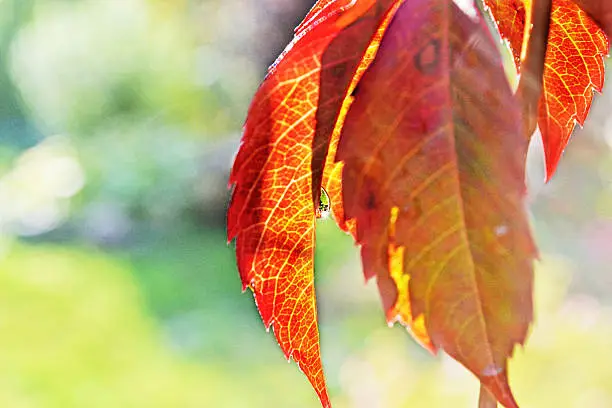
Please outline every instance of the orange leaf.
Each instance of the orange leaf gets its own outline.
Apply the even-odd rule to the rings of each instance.
[[[295,36],[298,37],[311,28],[322,21],[329,19],[332,15],[338,14],[352,6],[353,0],[319,0],[312,8],[295,30]]]
[[[520,68],[523,39],[526,14],[524,0],[485,0],[485,3],[493,17],[502,38],[506,40],[511,51],[518,71]]]
[[[311,174],[319,174],[318,181],[320,187],[332,131],[350,84],[380,23],[393,1],[362,0],[349,7],[338,7],[349,3],[340,1],[325,1],[311,11],[314,20],[305,22],[297,31],[296,37],[271,68],[252,103],[245,126],[242,142],[230,175],[230,182],[235,184],[228,215],[228,240],[235,238],[238,266],[244,288],[248,287],[252,290],[263,321],[267,328],[274,324],[274,333],[287,358],[292,357],[311,382],[323,405],[330,406],[323,375],[316,318],[313,263],[315,208],[318,204],[320,188],[314,188]],[[331,76],[329,92],[318,84]],[[342,52],[330,52],[341,48]]]
[[[354,226],[350,223],[345,223],[341,187],[342,164],[335,161],[336,150],[341,130],[347,113],[354,98],[352,94],[356,86],[375,58],[381,40],[401,1],[387,1],[377,6],[386,8],[392,3],[385,17],[378,27],[355,72],[348,89],[338,93],[338,82],[335,77],[334,70],[327,64],[321,75],[320,91],[323,99],[329,102],[333,102],[333,110],[323,106],[318,112],[315,136],[315,145],[320,147],[313,152],[313,169],[320,169],[321,162],[325,160],[324,171],[322,177],[318,170],[313,170],[313,197],[316,202],[319,184],[324,186],[331,198],[333,216],[339,227],[344,231],[349,232],[354,236]],[[324,57],[337,54],[346,54],[350,44],[348,33],[343,33],[343,36],[329,46]]]
[[[355,236],[361,248],[364,271],[368,277],[376,277],[386,310],[399,315],[389,317],[409,321],[412,331],[423,344],[443,349],[473,372],[501,403],[508,407],[517,407],[507,382],[507,362],[516,344],[523,344],[532,315],[532,261],[535,255],[524,208],[524,162],[527,146],[521,135],[519,107],[504,76],[501,59],[481,17],[477,24],[446,0],[404,1],[386,31],[375,59],[359,83],[341,133],[336,159],[343,162],[342,184],[345,216],[356,224]]]
[[[580,6],[584,10],[593,18],[597,21],[600,26],[606,33],[608,37],[612,36],[612,3],[608,0],[574,0],[574,2]]]
[[[587,116],[593,97],[593,90],[601,92],[604,80],[604,59],[609,47],[608,40],[603,31],[594,20],[570,0],[553,0],[551,20],[543,82],[543,94],[539,105],[538,124],[543,138],[548,179],[554,174],[559,160],[568,142],[576,122],[582,125]],[[520,70],[521,52],[525,19],[525,0],[485,0],[498,26],[500,33],[508,42],[517,65]]]

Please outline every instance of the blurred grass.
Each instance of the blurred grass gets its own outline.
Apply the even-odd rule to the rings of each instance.
[[[199,407],[316,406],[315,397],[295,366],[287,366],[272,339],[257,320],[250,296],[240,294],[238,280],[231,266],[231,252],[223,251],[219,241],[193,238],[190,242],[155,244],[148,251],[136,250],[130,256],[106,254],[95,249],[10,242],[0,262],[0,362],[4,368],[0,378],[0,405],[10,407]],[[409,338],[402,328],[385,329],[374,292],[362,287],[362,298],[371,302],[347,314],[342,306],[355,300],[334,298],[335,307],[322,306],[323,347],[334,402],[340,407],[474,406],[478,387],[474,378],[450,359],[428,357]],[[583,297],[566,297],[570,274],[563,260],[547,259],[537,272],[537,324],[526,349],[519,351],[511,366],[512,382],[524,406],[605,407],[612,401],[612,367],[602,363],[602,354],[612,346],[612,312]],[[204,256],[213,248],[229,254],[216,257]],[[337,238],[322,235],[323,242],[337,242]]]

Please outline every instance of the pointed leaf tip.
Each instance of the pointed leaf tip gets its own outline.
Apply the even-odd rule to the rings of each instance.
[[[550,180],[556,170],[563,152],[577,123],[584,124],[594,96],[594,91],[601,92],[604,84],[604,58],[609,52],[609,41],[602,28],[598,26],[595,20],[571,0],[554,0],[552,10],[543,82],[543,93],[539,103],[538,114],[538,125],[540,129],[544,146],[546,165],[546,181]],[[520,69],[525,19],[525,0],[485,0],[501,35],[509,43],[518,71]],[[585,6],[592,5],[595,16],[599,11],[599,5],[593,5],[599,0],[575,0]],[[606,6],[610,11],[612,6]]]
[[[419,341],[432,349],[442,348],[476,374],[500,402],[511,408],[516,405],[505,376],[490,367],[504,366],[515,345],[523,342],[532,316],[531,298],[535,250],[524,206],[524,166],[527,144],[522,134],[519,105],[506,80],[500,56],[482,17],[476,19],[468,18],[456,7],[438,0],[425,2],[403,2],[386,32],[375,60],[359,83],[359,91],[348,112],[340,138],[337,159],[343,163],[343,196],[345,217],[354,222],[365,274],[376,278],[389,317],[407,325]],[[390,277],[397,287],[389,290]]]
[[[314,285],[314,232],[316,210],[314,193],[324,185],[329,192],[332,209],[336,217],[341,208],[340,200],[333,204],[340,187],[328,188],[327,184],[335,166],[333,160],[326,160],[335,123],[354,75],[385,12],[395,0],[362,0],[356,1],[324,0],[317,3],[303,24],[297,30],[297,35],[274,64],[256,94],[250,107],[241,143],[232,168],[230,182],[235,184],[228,212],[228,240],[235,239],[237,262],[244,289],[250,288],[265,326],[273,328],[274,334],[286,357],[291,357],[307,377],[324,407],[330,407],[321,360]]]

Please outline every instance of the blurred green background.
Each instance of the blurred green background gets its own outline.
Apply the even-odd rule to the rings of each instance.
[[[301,0],[0,0],[0,408],[91,408],[318,407],[315,395],[295,365],[287,365],[271,334],[264,331],[250,294],[242,294],[231,245],[226,244],[224,224],[228,197],[227,178],[249,101],[267,68],[291,36],[291,31],[313,1]],[[518,350],[511,367],[511,381],[524,407],[612,407],[612,99],[612,92],[598,97],[586,126],[575,135],[553,181],[544,186],[541,153],[536,142],[529,162],[532,217],[541,252],[536,285],[537,319],[526,348]],[[323,355],[335,408],[476,407],[478,385],[473,377],[447,357],[429,357],[400,327],[387,329],[374,284],[364,285],[356,252],[350,239],[338,231],[330,220],[319,223],[316,265]]]

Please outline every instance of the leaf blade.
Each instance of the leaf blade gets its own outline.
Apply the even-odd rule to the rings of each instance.
[[[577,123],[583,125],[594,97],[593,91],[601,92],[604,84],[604,57],[608,51],[609,45],[605,34],[589,16],[570,0],[553,0],[553,6],[549,38],[543,81],[544,92],[539,105],[539,127],[544,141],[548,180],[553,175],[562,154]]]
[[[311,383],[324,407],[330,406],[321,362],[314,285],[313,261],[315,232],[314,227],[322,174],[335,121],[352,78],[387,7],[393,4],[394,0],[375,1],[364,0],[342,8],[342,1],[324,1],[312,11],[317,22],[305,20],[294,40],[271,67],[266,78],[254,98],[248,115],[241,144],[230,175],[230,184],[235,184],[228,213],[228,240],[236,239],[237,261],[244,289],[251,288],[264,324],[268,328],[274,325],[274,334],[286,357],[294,359]],[[321,77],[331,73],[334,79],[332,91],[321,93]],[[350,42],[350,47],[344,47],[342,54],[329,54],[329,46],[337,39],[344,43]],[[345,64],[342,71],[337,70],[338,64]]]
[[[546,158],[547,179],[551,178],[555,171],[561,156],[577,123],[583,125],[593,100],[593,91],[602,92],[604,80],[604,56],[608,54],[609,44],[604,32],[591,17],[571,0],[553,0],[551,20],[543,81],[543,94],[540,100],[538,110],[538,123],[543,139]],[[517,71],[520,71],[521,53],[525,20],[525,0],[485,0],[502,37],[507,40],[516,64]]]
[[[535,253],[523,206],[524,193],[523,166],[527,146],[521,135],[519,108],[505,79],[494,44],[481,20],[476,26],[456,8],[448,9],[446,1],[406,2],[401,7],[382,41],[377,58],[359,84],[359,92],[348,113],[338,149],[337,159],[343,162],[345,217],[356,221],[356,238],[362,249],[362,260],[366,276],[377,278],[386,310],[394,312],[405,304],[410,307],[409,324],[414,333],[414,323],[423,317],[427,336],[417,336],[418,340],[430,339],[433,349],[442,348],[472,371],[506,407],[517,407],[507,382],[507,362],[515,345],[524,341],[531,318],[532,259]],[[403,247],[404,280],[399,280],[389,262],[389,248]],[[516,268],[526,280],[518,285],[513,280]],[[481,247],[498,250],[491,255],[482,255]],[[497,236],[493,231],[501,225],[507,229]],[[502,300],[505,307],[496,309],[494,300]],[[491,271],[502,265],[499,277]],[[482,205],[489,216],[483,220]],[[518,250],[514,258],[509,247]],[[400,296],[407,286],[408,296]],[[390,290],[389,279],[395,282]]]
[[[608,37],[612,36],[612,4],[607,0],[574,0],[575,3],[597,21],[601,28],[604,30]]]
[[[315,210],[311,198],[310,162],[311,148],[308,138],[313,133],[318,94],[315,90],[320,70],[316,56],[320,56],[335,33],[328,25],[322,24],[295,40],[273,67],[253,100],[245,126],[243,138],[230,175],[230,183],[235,184],[228,213],[228,240],[236,239],[237,262],[244,289],[249,287],[252,291],[266,329],[274,323],[274,333],[281,348],[287,358],[293,358],[312,384],[324,407],[330,406],[321,363],[313,271]]]

